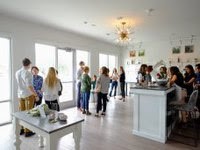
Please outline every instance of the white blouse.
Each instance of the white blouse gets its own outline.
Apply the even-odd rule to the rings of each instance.
[[[60,81],[58,80],[56,85],[52,88],[49,88],[45,82],[44,80],[42,88],[43,94],[45,101],[52,101],[60,99],[59,98],[58,92],[62,89],[61,88]]]

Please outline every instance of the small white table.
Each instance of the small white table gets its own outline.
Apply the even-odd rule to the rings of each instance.
[[[80,150],[80,141],[82,134],[82,122],[85,120],[81,118],[76,116],[68,116],[67,122],[63,122],[49,123],[48,118],[34,117],[31,116],[31,115],[24,111],[20,112],[13,113],[14,119],[14,123],[15,139],[14,144],[15,150],[20,150],[21,139],[20,138],[20,133],[21,125],[33,131],[39,135],[39,147],[43,147],[44,146],[44,142],[43,137],[46,138],[46,149],[49,150],[56,150],[57,148],[57,143],[58,139],[68,134],[73,133],[73,137],[75,142],[75,150]]]

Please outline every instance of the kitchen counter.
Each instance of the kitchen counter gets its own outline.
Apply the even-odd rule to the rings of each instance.
[[[171,87],[151,86],[145,86],[147,87],[139,86],[133,86],[131,87],[130,88],[130,94],[132,98],[133,96],[133,134],[163,143],[165,143],[167,139],[168,130],[167,127],[167,106],[168,96],[171,92],[175,91],[175,87]]]

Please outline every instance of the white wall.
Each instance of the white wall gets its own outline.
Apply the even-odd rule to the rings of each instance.
[[[119,48],[111,44],[92,38],[75,33],[70,33],[72,32],[60,30],[42,25],[24,21],[20,19],[0,15],[0,37],[4,37],[11,38],[12,68],[12,81],[13,87],[12,91],[13,109],[15,112],[18,108],[17,91],[17,86],[15,78],[15,73],[21,66],[21,62],[24,57],[29,57],[34,65],[35,59],[35,46],[34,48],[36,42],[53,45],[61,47],[71,47],[76,49],[85,50],[91,52],[91,74],[97,74],[99,63],[99,52],[116,55],[119,55]]]
[[[184,53],[184,46],[186,45],[190,45],[191,43],[190,41],[185,42],[180,45],[179,43],[175,44],[170,44],[170,41],[161,41],[149,42],[143,43],[141,49],[145,49],[145,56],[143,57],[138,57],[136,52],[136,57],[134,58],[130,58],[129,55],[129,51],[135,48],[132,47],[130,45],[129,48],[125,48],[122,52],[122,62],[125,66],[126,65],[126,61],[129,60],[133,59],[134,60],[138,59],[142,61],[142,63],[146,63],[150,65],[154,65],[157,62],[161,60],[164,60],[167,64],[169,67],[169,60],[173,61],[171,65],[177,65],[181,67],[181,69],[187,64],[194,64],[194,58],[198,58],[199,63],[200,61],[200,40],[198,37],[192,44],[194,45],[194,53]],[[182,46],[181,47],[181,53],[179,54],[172,54],[172,47],[178,45]],[[181,63],[177,63],[178,58],[179,58]]]

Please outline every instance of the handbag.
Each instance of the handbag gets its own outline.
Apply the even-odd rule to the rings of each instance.
[[[96,84],[95,92],[99,93],[101,90],[101,84],[100,83],[101,79],[100,76]]]
[[[96,93],[97,91],[97,93],[101,91],[101,84],[97,84],[95,91]]]

